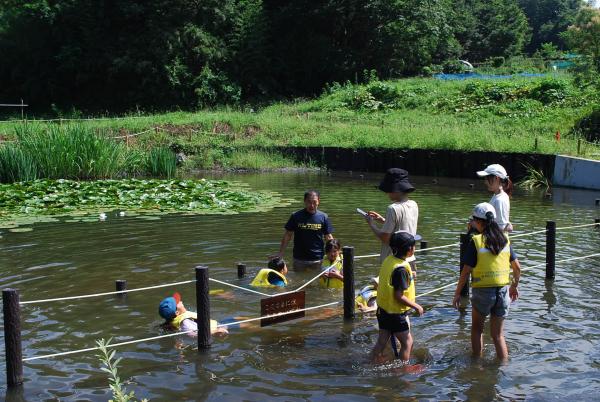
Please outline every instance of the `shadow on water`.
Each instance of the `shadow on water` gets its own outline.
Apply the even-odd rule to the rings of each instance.
[[[344,321],[340,309],[309,311],[306,318],[263,328],[233,329],[227,337],[215,340],[209,352],[197,353],[195,339],[182,336],[118,348],[117,356],[123,358],[119,374],[136,397],[160,400],[324,400],[357,401],[377,399],[453,400],[550,399],[592,399],[600,388],[597,372],[600,360],[600,308],[600,267],[595,260],[580,260],[575,264],[558,264],[556,282],[544,282],[543,268],[523,272],[521,299],[511,307],[504,329],[512,358],[505,366],[497,364],[489,335],[485,335],[485,353],[483,359],[470,359],[470,309],[467,298],[462,312],[451,307],[453,287],[419,299],[427,314],[410,319],[415,340],[413,362],[422,366],[422,371],[409,371],[397,362],[375,366],[368,359],[378,333],[375,315],[359,315],[354,321]],[[38,224],[28,233],[3,232],[0,241],[1,284],[19,288],[22,301],[113,290],[117,279],[127,279],[129,289],[192,279],[195,265],[207,265],[213,278],[245,286],[279,246],[284,224],[293,210],[301,208],[302,192],[309,187],[322,190],[322,209],[329,214],[342,245],[354,245],[356,255],[376,253],[381,248],[362,218],[355,213],[355,207],[384,212],[389,200],[375,188],[380,175],[332,173],[325,174],[299,173],[224,174],[223,178],[243,181],[256,189],[271,189],[298,200],[295,205],[260,213],[220,216],[166,216],[157,221],[112,217],[105,222]],[[22,306],[24,357],[91,347],[97,339],[131,340],[158,335],[157,302],[177,289],[190,308],[195,299],[193,284],[176,287],[128,294],[126,298],[109,297]],[[107,378],[93,352],[26,363],[24,388],[6,391],[6,400],[107,400],[110,395]],[[457,242],[473,205],[489,198],[480,181],[416,177],[413,196],[420,208],[419,232],[431,247]],[[518,234],[544,228],[546,219],[555,219],[558,227],[591,222],[599,215],[593,203],[588,205],[589,193],[582,194],[582,202],[556,195],[552,201],[533,193],[517,191],[513,199],[512,221]],[[458,249],[448,248],[419,254],[418,294],[458,280]],[[217,320],[233,316],[258,317],[260,297],[211,283],[211,290],[223,289],[211,297],[211,316]],[[557,260],[594,253],[600,246],[598,232],[586,228],[557,234]],[[524,267],[544,262],[544,236],[516,238],[513,244]],[[363,287],[379,270],[377,258],[356,260],[356,289]],[[307,287],[307,307],[342,299],[341,292]],[[312,277],[313,272],[289,272],[292,289]],[[236,262],[248,263],[248,277],[237,279]]]

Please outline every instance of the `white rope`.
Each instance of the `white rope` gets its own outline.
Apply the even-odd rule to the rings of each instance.
[[[110,348],[143,342],[165,338],[177,336],[194,332],[197,332],[194,330],[189,331],[172,333],[163,335],[140,339],[118,343],[106,345],[107,348]],[[55,357],[74,354],[97,350],[100,350],[100,347],[93,347],[89,348],[81,349],[70,351],[57,353],[45,355],[29,357],[21,360],[24,362]]]
[[[343,302],[339,301],[335,301],[337,302],[333,302],[311,307],[283,312],[270,315],[253,318],[232,322],[230,323],[218,324],[217,327],[226,327],[260,320],[273,318],[288,315],[306,311],[314,310],[319,308],[326,307],[343,303]]]
[[[155,131],[155,128],[153,128],[140,132],[132,134],[125,135],[119,136],[110,137],[108,138],[114,139],[129,138],[137,136],[148,132]]]
[[[316,306],[284,312],[243,320],[237,321],[230,323],[219,324],[217,327],[226,327],[259,320],[278,317],[297,313],[307,311],[342,303],[339,301],[336,302],[328,303],[322,305]],[[189,330],[191,331],[178,332],[162,335],[140,339],[105,345],[107,348],[111,348],[155,340],[165,338],[173,337],[196,332],[196,330]],[[45,355],[29,357],[21,360],[24,362],[35,360],[44,359],[74,354],[98,350],[100,350],[100,347],[91,347],[82,349]]]
[[[428,295],[444,289],[451,286],[458,284],[458,281],[456,281],[440,287],[432,290],[415,296],[416,298]]]
[[[246,288],[239,286],[226,282],[211,278],[209,278],[209,281],[211,281],[225,285],[242,290],[261,295],[262,296],[271,297],[272,295],[265,293],[260,292],[252,289]]]
[[[35,304],[49,302],[78,299],[96,297],[101,296],[121,294],[134,292],[146,290],[155,289],[174,286],[191,283],[195,282],[195,280],[187,280],[189,281],[184,281],[165,284],[133,289],[128,289],[120,291],[105,292],[101,293],[91,294],[76,296],[72,296],[57,298],[37,300],[28,301],[24,301],[20,302],[20,305]]]
[[[310,284],[311,283],[326,273],[329,269],[335,265],[336,264],[334,264],[320,272],[320,273],[310,280],[298,288],[294,290],[288,291],[283,293],[279,293],[274,296],[276,296],[289,294],[300,291]]]
[[[584,224],[572,226],[564,227],[557,227],[556,230],[563,230],[576,228],[592,226],[600,226],[600,224],[598,223],[594,223],[590,224]]]
[[[544,229],[542,230],[540,230],[531,232],[516,234],[515,235],[509,234],[509,238],[514,239],[512,238],[517,238],[527,236],[537,234],[544,233],[548,230]]]

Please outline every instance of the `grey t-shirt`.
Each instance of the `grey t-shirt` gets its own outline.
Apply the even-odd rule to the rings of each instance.
[[[399,230],[404,230],[414,235],[415,235],[417,231],[418,213],[418,206],[416,202],[412,200],[406,200],[404,201],[396,202],[389,205],[386,211],[385,222],[381,229],[385,233],[393,233]],[[392,253],[388,244],[382,244],[380,255],[380,264],[384,261],[386,257]]]

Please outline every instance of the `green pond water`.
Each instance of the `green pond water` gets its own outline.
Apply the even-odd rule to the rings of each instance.
[[[486,335],[484,357],[474,361],[470,356],[470,307],[463,316],[450,306],[454,287],[418,299],[426,312],[423,317],[413,317],[414,361],[423,365],[421,372],[406,372],[399,364],[372,365],[367,361],[378,331],[375,315],[360,315],[353,321],[343,321],[341,307],[307,312],[306,318],[264,328],[232,329],[226,338],[216,338],[210,351],[198,354],[195,339],[185,335],[117,348],[117,355],[123,358],[119,374],[137,398],[156,400],[279,400],[467,400],[597,400],[600,389],[600,258],[558,263],[555,282],[545,282],[543,267],[523,272],[520,301],[513,304],[504,329],[511,356],[508,364],[497,364],[491,339]],[[380,247],[364,221],[355,211],[356,207],[383,212],[388,203],[385,195],[374,188],[381,176],[353,173],[297,173],[230,174],[218,177],[245,182],[255,189],[270,189],[297,200],[296,204],[264,212],[233,215],[169,215],[153,221],[111,213],[105,222],[37,223],[30,232],[0,231],[1,288],[17,287],[23,301],[100,292],[113,291],[117,279],[127,279],[129,288],[193,279],[195,265],[209,265],[211,277],[246,287],[269,254],[276,252],[289,214],[302,206],[302,194],[307,187],[322,190],[321,209],[329,214],[342,245],[354,245],[356,255],[378,253]],[[177,289],[190,309],[195,307],[194,284],[133,293],[122,299],[111,296],[22,306],[23,356],[28,357],[94,346],[96,338],[112,338],[118,342],[160,335],[157,302]],[[16,391],[7,390],[4,372],[0,376],[0,385],[8,400],[82,400],[103,401],[109,399],[108,380],[94,351],[25,363],[25,385]],[[431,247],[456,242],[473,205],[490,199],[481,182],[417,177],[414,197],[420,206],[419,232]],[[600,216],[600,209],[593,204],[598,192],[557,190],[552,200],[537,193],[519,192],[513,197],[511,215],[517,234],[545,228],[545,220],[554,219],[559,227],[590,223]],[[457,280],[458,249],[447,248],[418,255],[417,294]],[[260,296],[229,288],[227,297],[211,296],[211,315],[217,320],[233,316],[258,317],[260,310]],[[600,233],[590,227],[557,232],[557,260],[596,253],[600,248]],[[524,268],[544,262],[544,234],[514,239],[514,246]],[[343,299],[341,292],[309,286],[306,293],[307,307]],[[356,288],[362,287],[378,270],[377,257],[356,261]],[[298,287],[316,273],[289,271],[290,288]],[[238,260],[248,265],[249,276],[238,280],[235,267]],[[212,282],[211,289],[226,289]],[[291,244],[285,255],[291,258]]]

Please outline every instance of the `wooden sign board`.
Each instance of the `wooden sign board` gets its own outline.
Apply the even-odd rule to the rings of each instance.
[[[276,314],[305,308],[305,292],[302,291],[282,295],[278,295],[264,299],[261,299],[261,316],[268,316]],[[261,327],[262,327],[303,317],[305,316],[305,311],[301,311],[299,312],[276,316],[276,317],[265,318],[261,320]]]

